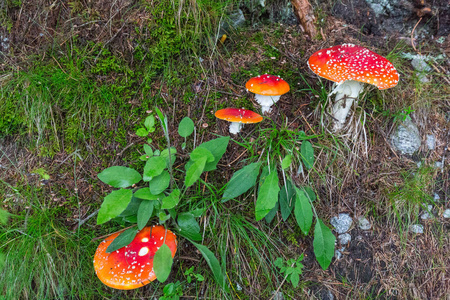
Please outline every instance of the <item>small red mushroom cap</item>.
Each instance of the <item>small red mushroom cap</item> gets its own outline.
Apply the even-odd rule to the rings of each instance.
[[[246,89],[251,92],[257,94],[267,96],[275,96],[282,95],[288,92],[290,88],[288,83],[278,76],[266,74],[261,75],[251,78],[246,84]]]
[[[385,89],[393,87],[397,85],[399,79],[399,75],[393,64],[383,57],[363,47],[351,44],[345,44],[320,50],[316,52],[309,58],[308,63],[311,70],[318,75],[337,83],[341,83],[347,80],[353,80],[368,83],[376,86],[380,89]]]
[[[225,108],[227,109],[223,109],[216,111],[215,115],[217,118],[231,122],[250,123],[257,123],[262,121],[263,120],[262,116],[250,110],[234,108]]]
[[[156,279],[156,276],[153,270],[153,258],[157,250],[165,243],[170,249],[174,258],[177,246],[176,236],[170,230],[166,230],[163,225],[144,227],[129,245],[119,249],[110,253],[105,252],[107,248],[120,233],[116,233],[106,238],[97,248],[94,258],[94,269],[99,279],[106,285],[115,289],[128,290],[141,287]]]

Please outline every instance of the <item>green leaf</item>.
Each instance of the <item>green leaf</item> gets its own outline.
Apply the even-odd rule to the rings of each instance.
[[[191,118],[187,117],[184,117],[180,122],[178,127],[178,131],[179,135],[185,138],[192,134],[194,130],[194,123]]]
[[[282,161],[281,164],[282,169],[285,170],[289,168],[292,162],[292,155],[290,154],[288,155],[286,155]]]
[[[281,188],[279,195],[279,199],[281,215],[284,221],[286,221],[290,215],[294,206],[295,198],[295,189],[291,181],[290,180],[286,180],[286,184]]]
[[[180,199],[181,191],[178,189],[174,189],[168,196],[162,199],[162,202],[161,209],[171,209],[175,207],[178,203]]]
[[[307,195],[311,203],[312,202],[316,200],[316,195],[313,189],[309,186],[304,186],[306,187],[302,187],[302,190],[304,190],[306,195]]]
[[[141,188],[134,193],[134,197],[141,199],[148,200],[158,200],[163,198],[164,196],[164,194],[155,194],[157,195],[152,194],[149,188]]]
[[[213,155],[208,149],[200,147],[195,148],[190,154],[190,158],[194,161],[196,161],[204,157],[208,158],[207,159],[206,161],[209,162],[213,162],[215,158],[214,157]]]
[[[255,207],[255,217],[256,221],[258,221],[265,217],[276,204],[278,200],[278,194],[280,190],[278,183],[278,178],[276,170],[272,170],[272,171],[266,178],[260,188],[258,194]]]
[[[118,235],[107,248],[105,253],[110,253],[115,251],[130,244],[134,239],[138,231],[136,228],[129,228]]]
[[[270,224],[278,211],[279,207],[279,202],[277,202],[275,206],[273,207],[265,217],[266,222]]]
[[[200,217],[205,211],[205,209],[203,208],[197,208],[199,209],[190,210],[190,213],[193,214],[194,217]]]
[[[120,166],[114,166],[108,168],[104,170],[98,174],[98,178],[103,182],[116,188],[125,188],[137,183],[142,179],[141,175],[135,170],[131,168]]]
[[[222,157],[225,152],[229,142],[230,138],[229,136],[225,137],[221,137],[201,144],[196,148],[204,148],[208,150],[212,153],[214,157],[214,161],[206,163],[204,170],[205,172],[208,171],[215,170],[218,162]],[[188,169],[191,164],[193,164],[194,160],[190,160],[186,165],[186,170]]]
[[[152,132],[152,128],[154,132],[155,121],[155,117],[152,115],[148,115],[150,116],[147,116],[144,122],[144,126],[146,127],[149,132]]]
[[[153,151],[150,145],[146,144],[143,145],[145,146],[143,146],[145,154],[150,157],[153,156]]]
[[[214,278],[217,284],[222,287],[225,291],[229,290],[225,277],[226,278],[223,272],[220,264],[218,260],[215,256],[206,246],[196,243],[191,240],[191,243],[198,249],[205,259],[208,265],[213,273]]]
[[[165,159],[159,156],[153,156],[147,160],[146,164],[144,167],[143,180],[145,181],[149,181],[154,177],[160,175],[162,172],[166,167],[166,163]]]
[[[169,187],[170,183],[170,174],[165,169],[161,174],[153,178],[149,183],[149,188],[151,193],[155,195],[159,194],[163,192]]]
[[[6,225],[4,224],[6,224],[8,220],[9,214],[7,211],[0,208],[0,224]]]
[[[117,216],[126,209],[128,205],[132,198],[133,194],[131,190],[125,189],[122,189],[113,191],[105,197],[103,202],[98,213],[97,220],[97,224],[102,224]]]
[[[331,230],[319,219],[317,219],[314,232],[314,239],[313,243],[314,253],[318,262],[322,268],[322,269],[326,270],[330,264],[333,257],[334,256],[335,244],[336,239]]]
[[[298,286],[300,277],[299,278],[299,274],[297,272],[293,272],[290,277],[290,280],[294,288],[296,288]]]
[[[134,198],[134,194],[131,200],[124,211],[123,211],[117,216],[120,217],[125,217],[133,215],[136,215],[138,211],[140,205],[143,200],[135,197]]]
[[[198,241],[202,239],[202,237],[200,233],[200,226],[195,218],[192,213],[186,212],[184,213],[180,213],[178,216],[177,222],[183,233],[183,236],[185,236],[193,240]]]
[[[200,177],[205,167],[206,161],[207,161],[207,157],[204,157],[200,158],[196,161],[187,169],[186,173],[185,182],[185,187],[189,187],[195,183]]]
[[[166,163],[166,166],[169,167],[169,152],[168,147],[161,152],[160,156],[165,159]],[[173,165],[176,159],[176,155],[175,155],[177,152],[176,148],[172,147],[170,147],[170,163]]]
[[[301,145],[301,157],[304,164],[308,170],[312,168],[314,163],[314,151],[312,146],[310,142],[308,141],[303,141]]]
[[[237,197],[246,192],[256,184],[257,177],[261,166],[260,162],[250,164],[235,172],[232,177],[228,183],[221,201],[224,202]]]
[[[164,224],[167,220],[169,220],[171,216],[170,214],[166,214],[164,211],[160,211],[158,215],[160,224]]]
[[[172,254],[170,248],[165,244],[163,244],[157,251],[154,256],[153,261],[153,269],[157,278],[160,282],[162,282],[166,281],[170,274],[171,269],[173,262]]]
[[[294,213],[298,224],[303,233],[307,235],[311,227],[313,218],[313,214],[310,202],[308,199],[308,197],[304,191],[296,188],[296,197]]]
[[[152,201],[142,201],[139,207],[137,215],[137,221],[138,229],[141,230],[144,228],[151,217],[153,213],[154,206],[154,202]]]
[[[139,128],[138,130],[137,128],[136,135],[140,137],[144,137],[148,135],[150,133],[144,128]]]

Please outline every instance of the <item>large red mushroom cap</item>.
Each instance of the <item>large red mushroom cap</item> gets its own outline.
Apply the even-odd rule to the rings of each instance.
[[[288,83],[278,76],[266,74],[261,75],[251,78],[246,84],[246,89],[251,92],[256,94],[268,96],[275,96],[282,95],[288,92],[290,88]]]
[[[260,115],[250,110],[234,108],[225,108],[227,109],[223,109],[216,111],[215,115],[217,118],[231,122],[248,123],[257,123],[262,121],[263,117]]]
[[[106,238],[97,248],[94,258],[94,269],[99,279],[106,285],[115,289],[128,290],[141,287],[156,279],[156,276],[153,270],[153,258],[157,250],[165,243],[170,249],[174,258],[177,246],[176,236],[170,230],[166,230],[163,225],[144,227],[138,234],[130,244],[111,253],[106,253],[107,248],[120,233],[116,233]]]
[[[385,89],[393,87],[397,85],[399,79],[399,75],[393,64],[383,57],[363,47],[351,44],[345,44],[320,50],[316,52],[309,58],[308,63],[311,70],[318,75],[337,83],[341,83],[347,80],[353,80],[368,83],[376,86],[380,89]]]

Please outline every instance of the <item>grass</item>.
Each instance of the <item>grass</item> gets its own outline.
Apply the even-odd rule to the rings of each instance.
[[[346,298],[374,299],[391,296],[425,298],[445,296],[448,259],[448,223],[438,216],[425,222],[418,219],[423,203],[432,203],[436,210],[442,209],[443,203],[431,201],[431,194],[448,180],[448,163],[442,173],[432,165],[441,158],[442,144],[434,151],[420,151],[420,157],[404,158],[394,154],[387,143],[388,135],[398,121],[407,115],[420,123],[421,132],[433,132],[441,143],[445,142],[448,127],[443,113],[448,107],[448,89],[442,72],[432,72],[430,83],[419,83],[402,52],[413,52],[408,44],[388,41],[382,50],[402,74],[399,87],[385,91],[369,90],[359,104],[354,134],[348,139],[332,134],[325,129],[329,82],[312,76],[305,63],[308,56],[325,42],[330,43],[336,38],[355,39],[351,30],[345,29],[335,35],[324,22],[321,27],[330,41],[305,40],[295,26],[263,24],[230,31],[223,45],[215,43],[219,25],[238,4],[234,1],[197,1],[185,2],[166,0],[157,2],[138,1],[124,7],[104,10],[100,3],[87,6],[72,0],[69,11],[62,7],[56,27],[42,19],[40,26],[56,33],[49,43],[39,41],[40,49],[17,52],[11,64],[3,65],[0,84],[0,198],[4,207],[11,212],[8,223],[0,226],[0,249],[4,266],[0,271],[0,299],[136,299],[162,296],[164,284],[152,284],[136,291],[112,291],[95,278],[91,259],[99,241],[93,239],[121,228],[121,224],[96,226],[94,218],[88,219],[78,230],[76,224],[98,208],[109,188],[98,181],[97,173],[110,165],[128,165],[142,167],[138,153],[145,140],[134,134],[150,111],[159,106],[169,118],[172,145],[178,149],[183,141],[176,134],[177,123],[188,114],[196,123],[198,144],[228,132],[227,125],[216,121],[211,111],[228,106],[253,108],[253,97],[244,90],[244,83],[252,76],[267,72],[280,75],[291,84],[291,92],[281,98],[270,117],[258,126],[245,126],[243,134],[234,137],[218,170],[209,173],[196,187],[189,190],[189,200],[181,204],[183,209],[206,208],[207,212],[201,220],[203,243],[211,249],[223,264],[231,290],[228,294],[215,285],[212,274],[202,256],[182,240],[169,283],[180,281],[185,297],[217,299],[269,299],[278,288],[288,297],[316,297],[324,289]],[[358,278],[341,280],[335,276],[335,266],[343,262],[333,261],[330,271],[322,271],[314,261],[311,236],[304,237],[292,222],[282,222],[276,216],[272,223],[254,221],[254,196],[252,191],[235,200],[220,204],[223,185],[239,167],[257,160],[278,162],[288,154],[294,154],[294,162],[285,175],[295,177],[295,184],[312,186],[318,197],[315,207],[323,221],[343,211],[355,215],[365,215],[374,221],[374,231],[365,237],[369,242],[374,276],[369,283],[361,284]],[[285,282],[273,263],[277,257],[295,258],[306,253],[304,274],[297,290]],[[299,131],[312,137],[315,153],[315,167],[301,176],[297,172],[301,164]],[[188,283],[185,271],[193,266],[206,280]],[[409,224],[423,222],[426,234],[414,236],[407,229]],[[174,173],[183,173],[187,152],[179,151]],[[151,135],[156,149],[167,143],[160,129]],[[0,22],[14,31],[10,17],[1,11]],[[37,35],[32,26],[22,43],[29,43],[31,33]],[[348,253],[344,266],[349,269],[354,266]],[[20,4],[11,2],[8,9],[20,9]],[[419,169],[413,160],[424,161]],[[414,292],[411,286],[424,288]],[[435,63],[438,69],[446,66]]]

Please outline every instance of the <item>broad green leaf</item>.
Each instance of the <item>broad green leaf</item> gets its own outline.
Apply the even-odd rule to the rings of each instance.
[[[151,193],[155,195],[159,194],[163,192],[169,187],[170,183],[170,174],[165,169],[161,174],[153,178],[149,183],[149,188]]]
[[[258,221],[265,217],[276,204],[278,200],[278,194],[280,190],[278,183],[278,178],[276,170],[272,170],[272,171],[266,178],[260,188],[258,194],[255,207],[255,217],[256,221]]]
[[[9,214],[7,211],[0,208],[0,224],[6,224],[8,220]]]
[[[174,189],[168,196],[162,199],[162,202],[161,209],[171,209],[175,207],[178,203],[180,199],[181,191],[178,189]]]
[[[194,214],[188,213],[190,212],[186,212],[184,213],[180,213],[178,216],[177,222],[183,233],[183,236],[186,236],[191,239],[197,241],[201,240],[202,237],[200,233],[200,227],[197,221],[193,215]]]
[[[221,159],[227,148],[230,138],[229,136],[225,137],[222,137],[203,143],[198,146],[198,148],[205,148],[210,151],[213,155],[214,157],[214,161],[206,163],[204,170],[205,172],[208,171],[215,170],[218,162]],[[193,162],[191,159],[186,166],[186,170]]]
[[[296,188],[296,197],[294,213],[298,224],[303,233],[307,235],[311,227],[313,218],[313,214],[310,202],[306,193],[302,190]]]
[[[131,168],[120,166],[115,166],[107,168],[98,174],[98,178],[103,182],[116,188],[124,188],[129,187],[139,182],[142,178],[140,174],[135,170]]]
[[[281,215],[284,221],[286,221],[290,215],[294,207],[295,199],[295,189],[293,185],[290,180],[286,180],[286,184],[281,188],[279,195],[279,199]]]
[[[136,215],[138,211],[140,205],[143,200],[135,197],[134,198],[134,194],[131,200],[124,211],[123,211],[117,216],[120,217],[125,217],[133,215]]]
[[[313,247],[316,258],[322,268],[322,269],[326,270],[330,264],[334,255],[335,247],[335,243],[336,239],[331,230],[318,218],[315,227],[314,234]]]
[[[136,228],[129,228],[118,235],[107,248],[105,253],[110,253],[115,251],[130,244],[134,239],[138,231]]]
[[[200,159],[201,158],[205,157],[208,159],[205,161],[209,162],[213,162],[214,161],[214,157],[213,155],[208,149],[200,147],[195,148],[190,154],[190,158],[194,161],[196,161]]]
[[[283,170],[285,170],[289,168],[292,162],[292,156],[293,155],[289,154],[285,156],[281,163],[281,166]]]
[[[158,280],[158,281],[162,282],[166,281],[170,274],[171,269],[173,262],[172,254],[170,248],[165,244],[163,244],[157,251],[154,256],[153,261],[153,269]]]
[[[159,156],[153,156],[146,161],[146,165],[144,167],[144,171],[143,176],[144,176],[143,180],[145,181],[149,181],[154,177],[160,175],[162,172],[166,167],[166,163],[165,159]]]
[[[220,264],[218,260],[215,256],[206,246],[196,243],[191,240],[191,243],[198,249],[205,259],[213,274],[217,284],[227,291],[229,290],[226,280],[226,278],[223,272]]]
[[[157,195],[152,194],[149,188],[141,188],[134,193],[134,197],[141,199],[148,200],[155,200],[162,199],[164,196],[164,194],[155,194]]]
[[[153,156],[153,150],[150,145],[146,144],[143,145],[145,146],[143,146],[145,154],[150,157]]]
[[[142,161],[146,161],[151,157],[149,155],[143,154],[145,155],[142,155],[138,158]]]
[[[299,278],[299,273],[295,272],[293,272],[290,277],[290,280],[294,288],[296,288],[298,286],[300,277]]]
[[[131,190],[125,189],[122,189],[113,191],[105,197],[103,202],[98,213],[97,220],[97,224],[102,224],[117,216],[126,209],[128,205],[132,198],[133,194]]]
[[[198,217],[202,216],[205,211],[205,209],[203,208],[197,208],[199,209],[190,210],[190,213],[193,214],[194,217]]]
[[[155,121],[155,117],[152,115],[148,115],[150,116],[147,116],[144,122],[144,125],[149,132],[152,132],[152,128],[154,132]]]
[[[163,224],[168,220],[169,220],[171,216],[170,214],[166,214],[164,211],[160,211],[158,215],[159,219],[159,223],[162,224]]]
[[[139,207],[137,215],[137,221],[138,229],[141,230],[144,228],[151,217],[153,213],[154,206],[154,202],[152,201],[142,201]]]
[[[301,145],[301,157],[304,164],[308,170],[312,168],[314,163],[314,151],[312,146],[310,142],[308,141],[303,141]]]
[[[185,138],[192,134],[194,130],[194,123],[191,118],[187,117],[184,117],[180,122],[178,127],[178,131],[179,135]]]
[[[206,161],[207,161],[207,157],[204,157],[200,158],[196,161],[187,169],[186,173],[185,182],[185,187],[189,187],[195,183],[200,177],[205,167]]]
[[[139,128],[138,130],[137,128],[136,135],[140,137],[144,137],[148,135],[150,133],[144,128]]]
[[[167,148],[162,151],[161,152],[160,156],[165,159],[167,167],[171,164],[172,165],[173,165],[176,159],[176,155],[177,151],[175,147],[170,147],[170,164],[169,163],[169,152],[168,148]]]
[[[235,172],[232,177],[228,183],[221,201],[224,202],[237,197],[246,192],[256,184],[257,177],[261,166],[260,162],[250,164]]]
[[[279,202],[276,203],[276,204],[269,212],[264,218],[265,218],[266,222],[270,224],[275,216],[279,209]]]
[[[306,186],[301,189],[304,190],[306,195],[307,195],[311,203],[312,202],[316,200],[316,195],[313,189],[310,186]]]

